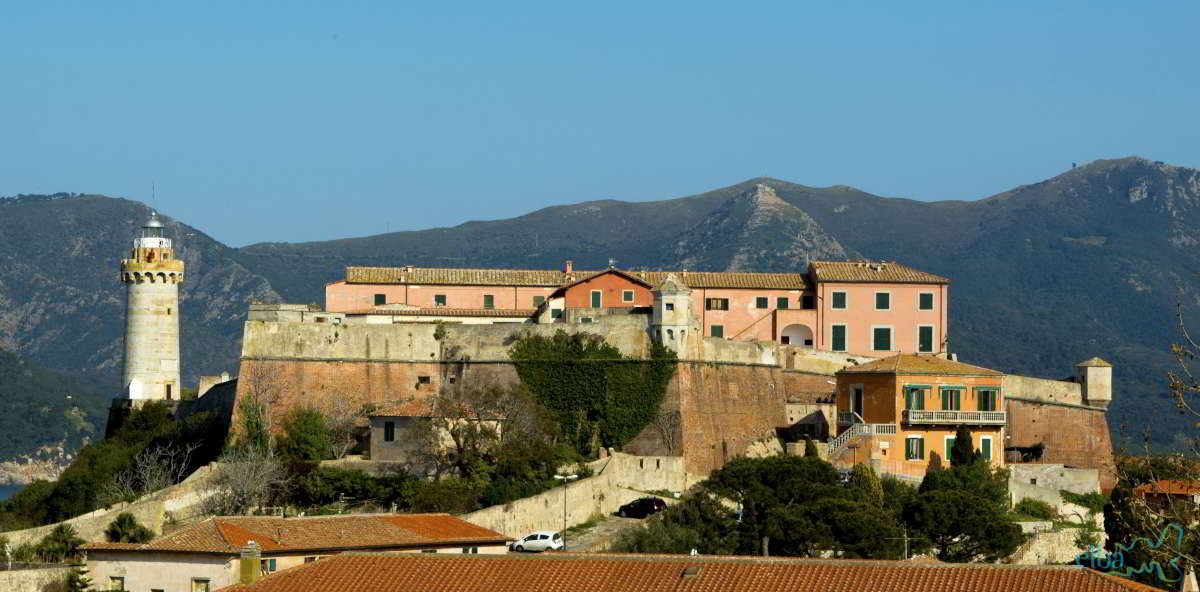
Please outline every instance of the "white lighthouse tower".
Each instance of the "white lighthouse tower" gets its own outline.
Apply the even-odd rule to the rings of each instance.
[[[179,399],[180,393],[179,297],[179,284],[184,280],[184,263],[175,257],[171,240],[164,235],[164,225],[154,212],[142,227],[140,236],[134,240],[131,257],[121,261],[121,279],[127,286],[127,308],[123,384],[125,398],[134,401]]]

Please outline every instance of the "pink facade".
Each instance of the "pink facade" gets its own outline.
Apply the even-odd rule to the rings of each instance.
[[[428,308],[443,306],[449,308],[472,309],[493,308],[507,310],[533,310],[541,303],[536,298],[548,299],[559,287],[553,286],[542,287],[510,286],[451,285],[364,284],[352,284],[342,281],[326,284],[326,310],[330,312],[367,312],[377,305],[377,296],[382,295],[383,305],[399,304]],[[488,296],[492,298],[488,307]]]
[[[806,345],[815,346],[816,311],[802,309],[805,291],[794,290],[739,289],[719,288],[698,288],[692,290],[692,313],[699,318],[705,336],[714,336],[743,341],[782,341],[786,335],[791,345],[804,346],[806,341],[813,340]]]
[[[884,357],[900,353],[936,353],[945,351],[948,325],[948,302],[949,288],[948,284],[848,283],[823,282],[817,285],[817,302],[821,320],[815,344],[818,349],[877,357]],[[886,344],[876,339],[882,331],[890,334]],[[887,308],[878,307],[879,299],[886,299]],[[923,327],[925,332],[925,343],[921,344]],[[926,309],[921,309],[923,293]],[[877,345],[888,349],[876,349]],[[845,296],[835,296],[836,292]]]

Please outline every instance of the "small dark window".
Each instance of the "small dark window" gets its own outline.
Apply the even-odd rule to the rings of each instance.
[[[890,310],[890,293],[886,292],[877,292],[875,295],[875,310]]]
[[[622,293],[622,302],[633,302],[635,294],[633,290],[624,290]]]
[[[374,304],[377,306],[386,304],[386,294],[374,294]]]
[[[491,309],[495,308],[494,296],[489,294],[485,294],[483,298],[485,303],[483,305],[485,309]]]
[[[563,315],[563,309],[552,309],[551,312],[551,318],[556,319],[560,319]]]
[[[873,328],[873,351],[892,351],[892,332],[890,328],[882,327]]]
[[[781,309],[789,309],[789,297],[776,297],[776,308]]]
[[[166,399],[171,400],[172,398],[172,386],[174,385],[168,384],[165,387]]]
[[[664,304],[664,306],[665,310],[669,311],[673,311],[674,309],[674,303],[668,302]]]
[[[431,383],[431,377],[427,375],[422,375],[417,377],[417,385],[427,385]]]
[[[836,292],[832,292],[832,297],[831,308],[841,310],[847,308],[847,296],[846,292]]]
[[[420,552],[423,553],[428,554],[432,554],[437,553],[437,549],[424,549]]]
[[[167,317],[168,315],[169,317],[172,313],[172,309],[168,307],[166,310]]]
[[[710,328],[710,335],[713,337],[723,338],[723,325],[712,325]]]
[[[385,421],[384,424],[384,442],[391,442],[395,441],[395,422],[391,421]]]
[[[443,294],[436,294],[434,297],[434,305],[437,307],[443,307],[447,305],[447,296]]]
[[[706,310],[729,310],[729,300],[726,298],[709,298],[705,300]]]
[[[600,308],[602,305],[602,292],[598,290],[594,290],[590,292],[590,304],[592,308]]]
[[[815,309],[815,295],[806,294],[801,296],[801,308],[805,310],[811,310]]]
[[[925,311],[934,310],[934,293],[919,293],[919,310]]]
[[[933,343],[934,339],[932,326],[918,326],[918,351],[922,353],[929,353],[933,352]]]
[[[843,325],[833,325],[831,328],[831,349],[836,352],[846,351],[846,327]]]
[[[539,308],[545,301],[545,296],[533,296],[533,308]]]
[[[756,297],[755,304],[756,309],[764,309],[768,308],[769,304],[769,297]]]

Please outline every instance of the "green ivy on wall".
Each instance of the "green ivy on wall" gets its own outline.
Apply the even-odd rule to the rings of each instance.
[[[673,351],[657,343],[653,345],[648,359],[628,358],[598,335],[586,333],[569,334],[561,330],[551,337],[529,334],[515,336],[510,354],[521,380],[534,394],[542,405],[557,417],[563,434],[582,454],[592,455],[599,446],[620,447],[633,438],[654,419],[658,412],[667,387],[675,371],[676,357]]]

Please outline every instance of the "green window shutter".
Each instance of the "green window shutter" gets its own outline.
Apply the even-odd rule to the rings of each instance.
[[[843,325],[836,325],[831,327],[831,349],[834,351],[846,351],[846,327]]]
[[[945,440],[945,444],[944,457],[943,461],[948,464],[955,441],[955,437],[950,437]]]
[[[981,438],[981,451],[983,459],[990,462],[992,459],[992,442],[990,438]]]
[[[374,304],[378,306],[378,305],[382,305],[386,304],[386,298],[385,294],[374,294]]]
[[[911,410],[924,410],[924,389],[918,388],[908,388],[906,391],[906,409]]]
[[[756,297],[755,305],[757,309],[764,309],[768,308],[769,304],[769,299],[766,297]]]
[[[847,309],[847,296],[845,292],[832,292],[832,299],[831,308],[836,309]]]
[[[918,456],[921,460],[925,458],[924,443],[924,438],[920,438],[918,441],[918,449],[919,451]]]
[[[906,438],[906,460],[924,460],[924,438]]]
[[[551,317],[555,319],[557,319],[562,318],[563,314],[563,309],[552,309],[551,312]]]
[[[921,326],[919,329],[919,351],[924,353],[933,352],[933,327],[929,326]]]
[[[536,308],[540,307],[545,301],[545,296],[533,296],[533,307]]]
[[[712,325],[710,328],[710,335],[713,337],[723,338],[723,325]]]
[[[875,328],[873,331],[873,349],[876,351],[889,351],[892,349],[891,338],[891,330],[888,328]]]
[[[447,297],[443,294],[438,294],[434,296],[434,302],[435,306],[446,306],[447,302]]]
[[[921,293],[919,296],[919,310],[928,311],[934,309],[934,295],[931,293]]]
[[[890,293],[883,292],[875,294],[875,308],[878,310],[890,310]]]
[[[634,302],[634,290],[626,290],[622,292],[622,302]]]
[[[789,297],[777,297],[776,308],[781,309],[789,309]]]
[[[494,295],[484,295],[484,309],[490,309],[494,308]]]
[[[599,291],[592,291],[590,296],[591,298],[591,308],[601,308],[601,297],[602,293]]]

